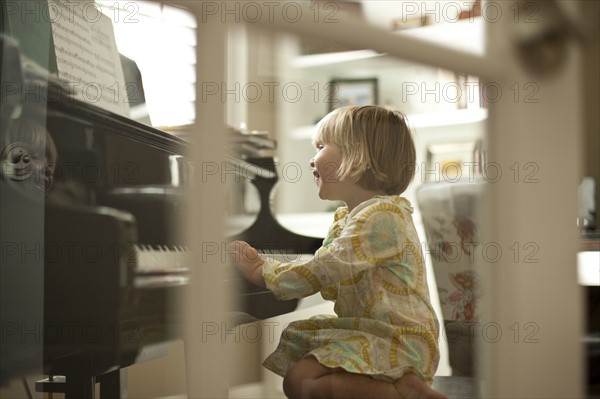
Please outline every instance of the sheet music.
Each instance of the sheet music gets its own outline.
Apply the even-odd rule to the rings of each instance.
[[[59,77],[68,81],[72,85],[69,90],[77,99],[90,103],[123,116],[130,117],[125,81],[112,25],[110,18],[102,13],[93,3],[78,1],[49,0],[48,9],[54,43],[58,73]]]

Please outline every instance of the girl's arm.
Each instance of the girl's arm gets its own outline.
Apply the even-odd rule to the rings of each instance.
[[[377,203],[368,207],[347,221],[341,232],[326,245],[321,247],[310,259],[300,259],[290,262],[280,262],[266,258],[261,268],[266,287],[273,292],[278,299],[302,298],[322,290],[326,287],[333,287],[339,284],[352,284],[366,276],[365,271],[377,267],[393,267],[395,274],[409,285],[419,279],[420,273],[415,266],[422,262],[421,248],[416,233],[412,234],[405,218],[405,211],[396,206]]]
[[[228,245],[233,248],[236,254],[235,261],[237,264],[239,269],[248,281],[258,286],[266,287],[265,281],[262,275],[262,272],[264,261],[255,249],[247,243],[243,241],[236,241]]]

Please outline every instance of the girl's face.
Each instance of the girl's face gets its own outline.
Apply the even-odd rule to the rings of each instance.
[[[318,194],[321,199],[334,200],[345,200],[345,188],[348,182],[344,180],[340,180],[337,176],[338,169],[342,159],[342,149],[336,144],[317,141],[315,145],[317,153],[310,161],[310,168],[312,169],[318,189]]]

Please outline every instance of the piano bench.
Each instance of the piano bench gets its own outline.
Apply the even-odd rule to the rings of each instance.
[[[120,368],[98,376],[88,376],[75,375],[68,381],[66,376],[55,375],[48,378],[36,381],[35,386],[36,392],[51,393],[63,393],[66,399],[92,399],[96,397],[96,383],[99,383],[99,397],[113,399],[127,397],[127,370],[124,368]]]

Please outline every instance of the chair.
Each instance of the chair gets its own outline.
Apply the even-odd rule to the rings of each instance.
[[[479,214],[484,190],[483,181],[468,181],[425,183],[417,191],[416,195],[423,222],[427,244],[426,250],[431,256],[434,274],[437,284],[442,312],[444,331],[442,336],[448,343],[449,360],[453,376],[474,376],[476,343],[481,301],[483,293],[481,274],[476,265],[482,254],[481,239],[481,218]]]

